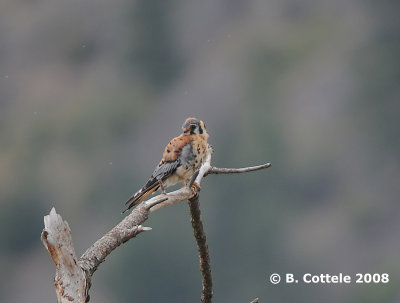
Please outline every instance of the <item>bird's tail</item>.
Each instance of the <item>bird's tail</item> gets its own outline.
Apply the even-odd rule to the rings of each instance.
[[[138,204],[154,192],[159,188],[159,182],[155,179],[149,179],[147,183],[137,192],[132,196],[125,202],[125,206],[129,204],[128,208],[123,211],[123,213],[130,209]]]

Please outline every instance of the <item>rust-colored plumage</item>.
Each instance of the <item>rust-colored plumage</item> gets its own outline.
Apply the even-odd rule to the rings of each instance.
[[[205,128],[204,122],[191,117],[186,119],[182,127],[183,133],[177,137],[173,138],[164,149],[162,159],[153,172],[151,176],[144,186],[131,197],[125,204],[129,204],[127,210],[141,202],[160,187],[164,190],[164,188],[171,186],[179,182],[185,184],[200,167],[206,157],[208,149],[208,145],[207,141],[209,136]]]
[[[177,160],[181,154],[184,147],[185,146],[193,141],[193,135],[187,135],[181,134],[181,135],[172,139],[165,148],[163,154],[163,156],[161,162],[172,162]]]

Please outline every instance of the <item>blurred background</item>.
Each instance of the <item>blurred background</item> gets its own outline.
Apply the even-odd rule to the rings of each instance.
[[[201,208],[211,256],[214,284],[214,302],[249,302],[256,297],[265,302],[400,302],[400,240],[400,162],[399,116],[400,112],[400,2],[393,0],[373,1],[257,0],[177,1],[169,0],[139,1],[117,0],[2,0],[0,6],[0,302],[56,302],[53,263],[40,241],[44,215],[53,207],[69,222],[78,256],[123,218],[124,201],[149,178],[168,140],[180,133],[185,117],[194,116],[205,121],[214,149],[213,164],[220,167],[239,167],[271,162],[272,168],[243,175],[208,176],[202,184]],[[91,302],[199,302],[201,287],[198,257],[186,202],[154,212],[145,224],[154,229],[124,244],[111,254],[94,275],[91,291]],[[275,272],[301,275],[308,272],[322,274],[390,273],[390,284],[316,285],[271,285],[269,275]]]

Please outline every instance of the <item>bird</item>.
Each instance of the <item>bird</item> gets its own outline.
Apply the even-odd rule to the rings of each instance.
[[[201,166],[204,162],[210,149],[208,142],[209,135],[203,121],[193,117],[189,117],[185,121],[182,126],[183,133],[171,140],[165,148],[161,160],[154,170],[151,176],[142,188],[141,188],[124,203],[129,206],[124,212],[137,205],[147,197],[161,187],[162,193],[166,194],[165,189],[180,182],[185,186]],[[194,182],[193,187],[201,188],[198,184]]]

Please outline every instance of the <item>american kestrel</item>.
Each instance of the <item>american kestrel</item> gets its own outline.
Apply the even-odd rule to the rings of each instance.
[[[193,117],[189,117],[185,121],[182,126],[183,133],[169,142],[163,153],[162,159],[155,169],[151,176],[145,185],[130,198],[125,204],[130,204],[125,211],[131,208],[139,203],[156,190],[161,187],[162,192],[165,193],[165,188],[181,182],[186,186],[186,184],[200,167],[205,160],[208,152],[208,144],[207,142],[209,135],[206,130],[204,122]]]

